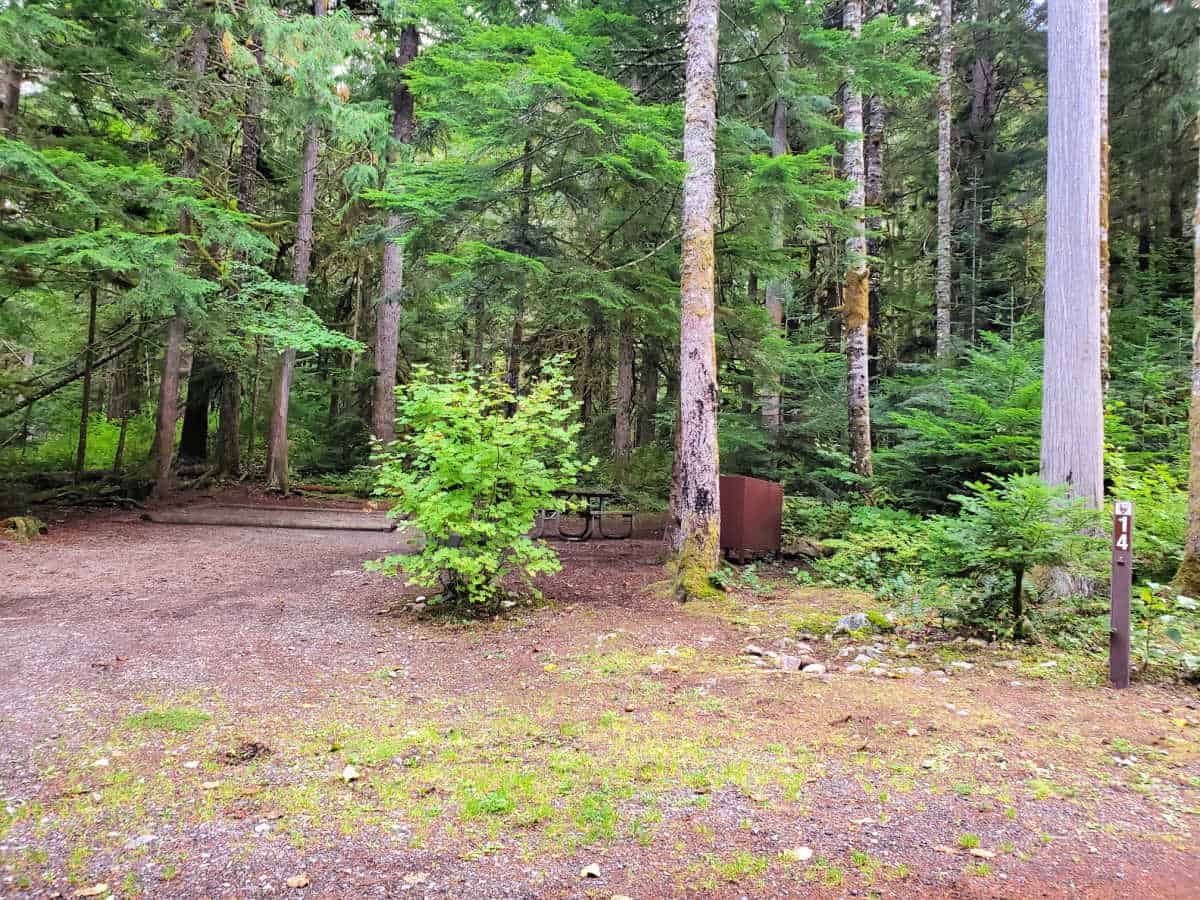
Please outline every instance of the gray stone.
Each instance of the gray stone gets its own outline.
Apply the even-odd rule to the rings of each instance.
[[[834,633],[847,633],[862,630],[872,626],[870,620],[865,613],[858,612],[846,615],[837,620],[833,630]]]
[[[817,676],[826,674],[826,668],[823,664],[817,663],[813,663],[806,666],[801,670],[803,674]]]

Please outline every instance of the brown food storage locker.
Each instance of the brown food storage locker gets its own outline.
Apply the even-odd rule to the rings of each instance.
[[[783,494],[782,484],[744,476],[720,476],[721,525],[720,532],[721,551],[728,557],[740,562],[749,557],[778,555],[781,548],[781,533]]]

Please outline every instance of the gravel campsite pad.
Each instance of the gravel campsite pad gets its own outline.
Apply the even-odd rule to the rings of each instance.
[[[865,629],[830,635],[839,617],[873,607],[862,595],[794,586],[784,570],[761,569],[718,601],[679,606],[661,590],[661,545],[647,540],[559,545],[565,571],[542,583],[548,601],[472,625],[431,619],[414,590],[362,570],[362,562],[396,550],[400,534],[152,524],[124,511],[53,523],[50,534],[27,544],[0,543],[0,892],[22,896],[618,897],[729,896],[1194,897],[1200,878],[1200,703],[1194,686],[1138,685],[1121,695],[1102,687],[1103,659],[929,635],[919,640]]]

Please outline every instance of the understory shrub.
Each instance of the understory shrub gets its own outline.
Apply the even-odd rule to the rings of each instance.
[[[1065,570],[1071,577],[1086,578],[1098,576],[1107,540],[1094,536],[1100,533],[1100,513],[1067,496],[1066,486],[1048,485],[1035,475],[1014,475],[1003,478],[991,476],[989,481],[967,484],[970,493],[952,496],[962,510],[956,517],[938,516],[931,521],[932,552],[929,557],[935,572],[949,578],[974,580],[977,590],[943,592],[947,611],[962,622],[998,633],[1007,624],[1015,636],[1028,636],[1033,628],[1026,614],[1025,576],[1040,567]]]
[[[784,544],[802,537],[817,540],[842,535],[850,524],[853,505],[844,501],[827,502],[806,496],[786,496],[784,501],[782,523],[782,533]]]
[[[1133,501],[1134,508],[1133,548],[1135,570],[1138,576],[1152,580],[1171,580],[1179,568],[1187,530],[1187,487],[1166,465],[1156,464],[1134,471],[1127,465],[1125,455],[1117,451],[1106,455],[1106,475],[1111,481],[1110,495],[1113,499]]]
[[[423,549],[410,555],[392,555],[367,565],[387,575],[404,574],[412,584],[441,591],[440,601],[456,606],[493,607],[500,599],[504,577],[514,575],[531,591],[533,577],[561,569],[556,554],[545,542],[528,537],[539,510],[564,511],[568,501],[553,492],[573,486],[577,476],[592,466],[577,459],[576,437],[581,427],[562,359],[554,358],[544,365],[540,377],[518,398],[502,378],[478,371],[452,374],[439,380],[428,368],[417,368],[409,385],[398,389],[397,442],[382,451],[376,493],[396,499],[390,515],[408,517],[424,537]]]
[[[1138,587],[1131,599],[1132,649],[1134,659],[1143,671],[1155,666],[1171,669],[1176,673],[1192,679],[1200,677],[1200,604],[1195,599],[1177,594],[1165,586],[1151,582]]]
[[[864,587],[886,596],[896,592],[895,578],[909,582],[912,573],[923,569],[929,549],[926,523],[918,516],[904,510],[885,507],[849,507],[847,514],[848,521],[840,536],[822,539],[823,546],[834,551],[830,557],[819,560],[814,564],[814,574],[824,582],[836,585]]]

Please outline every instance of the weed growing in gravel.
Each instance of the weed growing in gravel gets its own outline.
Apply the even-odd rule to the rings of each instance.
[[[124,721],[127,727],[146,730],[156,730],[185,733],[193,731],[211,719],[210,715],[202,710],[186,707],[161,707],[130,716]]]

